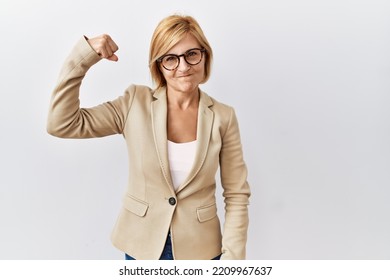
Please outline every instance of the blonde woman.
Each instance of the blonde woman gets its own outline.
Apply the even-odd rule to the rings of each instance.
[[[122,134],[127,144],[129,159],[129,178],[122,208],[112,234],[112,244],[125,253],[127,259],[245,259],[248,222],[248,207],[250,190],[247,180],[247,170],[244,162],[237,119],[233,108],[219,102],[200,90],[199,85],[208,81],[213,55],[212,50],[202,30],[194,18],[187,16],[172,15],[162,20],[153,34],[150,47],[149,65],[155,88],[131,84],[123,95],[112,101],[90,108],[79,108],[79,94],[81,83],[89,68],[102,59],[117,61],[116,52],[119,48],[109,35],[103,35],[88,39],[84,37],[77,43],[62,68],[58,82],[53,92],[49,112],[47,130],[52,135],[63,138],[84,138],[101,137],[114,134]],[[215,193],[216,187],[215,177],[219,166],[225,204],[225,219],[222,229],[218,218]]]

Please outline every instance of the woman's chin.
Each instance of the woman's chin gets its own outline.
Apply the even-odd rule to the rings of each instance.
[[[181,83],[175,87],[176,90],[185,93],[192,93],[193,91],[197,91],[198,87],[198,84],[189,82],[184,82],[182,83]]]

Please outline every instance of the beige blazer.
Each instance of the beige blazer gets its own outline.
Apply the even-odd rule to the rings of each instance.
[[[83,38],[76,45],[62,67],[58,82],[53,92],[49,110],[47,129],[51,135],[64,138],[82,138],[101,137],[114,134],[122,134],[127,144],[129,160],[129,177],[122,208],[112,234],[112,243],[118,248],[136,259],[159,259],[163,249],[168,231],[171,231],[174,259],[211,259],[222,253],[221,259],[244,259],[247,238],[249,186],[247,182],[247,171],[243,158],[238,125],[234,110],[201,92],[200,97],[197,130],[197,152],[192,169],[186,181],[175,191],[173,186],[168,162],[167,143],[167,102],[165,89],[155,91],[145,86],[131,85],[119,98],[92,108],[80,108],[79,91],[82,80],[89,68],[101,59]],[[225,204],[225,220],[222,230],[218,219],[215,194],[216,186],[215,177],[219,166]]]

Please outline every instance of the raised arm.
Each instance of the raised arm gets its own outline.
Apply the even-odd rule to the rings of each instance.
[[[90,39],[84,37],[80,39],[71,52],[62,67],[57,84],[52,94],[49,110],[47,126],[48,133],[54,136],[65,138],[85,138],[100,137],[120,133],[122,133],[126,118],[132,99],[131,87],[126,91],[124,95],[112,101],[90,108],[80,108],[79,92],[82,81],[88,70],[92,66],[103,58],[113,61],[117,61],[118,57],[114,54],[119,48],[109,35],[101,35]]]

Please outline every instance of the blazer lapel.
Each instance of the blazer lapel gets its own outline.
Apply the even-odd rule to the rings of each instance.
[[[153,131],[154,139],[159,160],[160,166],[162,170],[165,179],[168,185],[173,192],[174,189],[170,172],[168,157],[167,144],[167,104],[166,89],[162,88],[154,93],[156,100],[152,102],[151,112]]]
[[[184,188],[193,180],[200,170],[203,164],[206,157],[211,135],[212,128],[214,117],[214,113],[209,107],[213,105],[211,98],[206,94],[200,90],[200,96],[198,113],[197,134],[197,150],[193,165],[191,170],[185,181],[179,188],[176,192],[177,193],[181,191]]]

